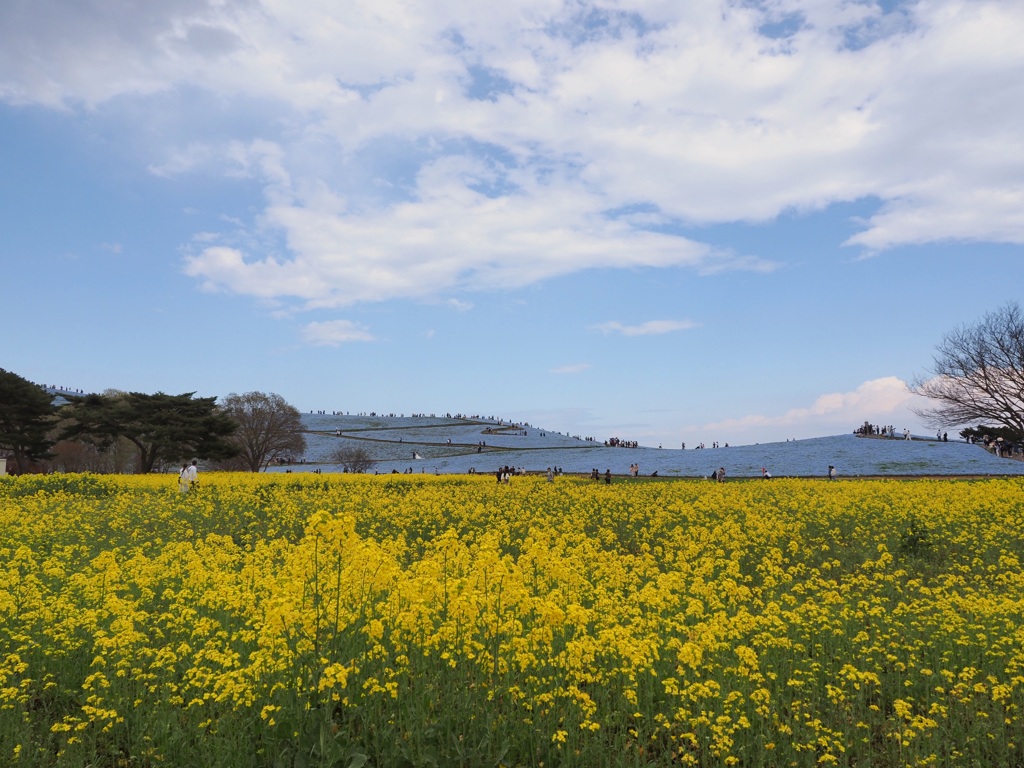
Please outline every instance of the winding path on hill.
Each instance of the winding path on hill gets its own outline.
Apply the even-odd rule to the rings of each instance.
[[[455,442],[447,439],[442,442],[437,442],[420,439],[408,440],[397,440],[392,438],[368,436],[360,433],[413,431],[450,430],[454,427],[463,426],[481,426],[481,436],[512,436],[521,431],[529,428],[518,425],[494,426],[493,422],[481,421],[469,419],[453,419],[448,423],[430,426],[416,425],[329,430],[306,430],[311,434],[317,434],[330,438],[346,439],[405,447],[428,446],[434,448],[451,448],[455,454],[480,453],[548,451],[552,448],[545,446],[501,446],[482,443]],[[596,446],[607,447],[600,443],[585,441],[578,445],[570,445],[558,446],[558,450],[575,450],[592,448]],[[542,433],[546,430],[535,430]]]

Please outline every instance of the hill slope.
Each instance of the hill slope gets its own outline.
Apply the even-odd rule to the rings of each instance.
[[[630,464],[639,464],[641,476],[657,472],[660,477],[707,477],[715,468],[724,467],[728,477],[759,477],[763,466],[775,476],[825,476],[829,465],[835,465],[840,476],[1024,475],[1024,462],[997,458],[979,446],[920,438],[912,440],[866,438],[844,435],[776,443],[697,450],[611,447],[545,430],[480,419],[426,416],[410,417],[358,416],[307,414],[302,417],[308,431],[306,463],[272,471],[342,470],[330,457],[338,447],[356,445],[365,448],[377,462],[373,471],[380,472],[491,473],[505,464],[538,473],[555,466],[567,473],[588,473],[593,469],[619,476],[628,474]]]

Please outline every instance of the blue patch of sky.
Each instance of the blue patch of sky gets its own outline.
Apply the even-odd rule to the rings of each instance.
[[[874,14],[857,24],[846,27],[840,31],[845,49],[858,50],[865,48],[877,41],[907,30],[911,24],[906,12],[909,4],[906,0],[862,0],[861,5],[877,9],[878,13]],[[804,13],[797,11],[779,16],[761,2],[751,2],[749,6],[763,11],[767,20],[757,28],[760,35],[770,39],[782,41],[789,39],[805,28],[808,22]]]
[[[615,221],[624,220],[635,230],[674,235],[680,235],[680,222],[668,216],[655,204],[646,202],[621,206],[603,211],[604,218]]]
[[[845,240],[864,229],[864,222],[877,212],[882,203],[878,198],[870,197],[854,201],[834,203],[820,210],[810,211],[788,210],[770,221],[757,223],[735,222],[697,226],[683,226],[677,223],[672,226],[674,233],[683,235],[740,253],[772,259],[819,253],[841,247]],[[842,250],[852,259],[860,255],[860,249],[853,247]]]
[[[873,0],[874,4],[881,8],[884,13],[890,13],[905,7],[909,5],[908,0]]]
[[[258,99],[238,94],[227,96],[199,87],[182,86],[140,98],[131,94],[114,97],[92,112],[80,114],[79,119],[87,122],[87,133],[94,138],[102,137],[121,153],[128,147],[139,147],[151,155],[154,148],[180,148],[194,141],[209,144],[232,141],[246,142],[255,139],[275,140],[288,124],[282,117],[280,104],[270,99]],[[143,167],[154,160],[149,156]],[[131,131],[125,130],[124,126],[131,126]]]
[[[786,39],[793,36],[805,26],[806,20],[804,15],[798,12],[794,12],[772,20],[761,25],[757,30],[762,36],[774,39]]]
[[[441,146],[442,154],[466,154],[481,158],[489,162],[509,168],[518,167],[520,163],[517,157],[511,151],[499,145],[475,140],[467,137],[445,141]]]
[[[515,89],[515,84],[495,69],[476,65],[466,67],[469,78],[465,91],[468,98],[483,101],[496,101],[500,96],[513,93]]]
[[[652,203],[638,203],[636,204],[630,204],[607,210],[604,214],[607,218],[615,220],[629,217],[640,214],[660,214],[660,208]]]
[[[402,137],[386,136],[369,142],[356,154],[339,162],[332,176],[332,186],[338,193],[346,196],[353,212],[364,206],[374,207],[414,201],[419,198],[418,177],[423,168],[433,162],[446,157],[470,157],[485,165],[488,171],[468,180],[467,186],[489,197],[499,197],[515,193],[518,187],[509,176],[523,165],[517,156],[503,147],[463,137],[426,136],[411,140]],[[314,142],[306,149],[309,156],[315,159],[319,143]],[[325,140],[324,152],[329,151],[329,141]]]
[[[480,194],[493,199],[510,196],[516,193],[519,187],[511,182],[505,174],[497,170],[492,176],[479,176],[467,183],[467,187]]]
[[[587,169],[590,161],[580,155],[567,152],[554,155],[550,154],[546,148],[540,145],[531,144],[526,147],[531,151],[528,162],[520,162],[522,166],[528,166],[531,177],[541,184],[545,184],[554,179],[575,181],[579,182],[582,176]]]
[[[866,48],[874,43],[900,33],[905,33],[911,29],[912,25],[908,17],[899,12],[892,12],[877,18],[868,20],[861,24],[843,30],[844,49],[858,51]]]
[[[469,47],[465,38],[459,30],[455,28],[449,28],[442,32],[440,37],[453,45],[458,50],[464,50]]]
[[[0,208],[0,229],[6,233],[5,245],[25,255],[60,252],[88,253],[103,243],[120,243],[128,254],[133,238],[142,249],[146,231],[151,238],[162,232],[171,242],[178,242],[203,228],[221,228],[220,217],[243,215],[262,198],[258,184],[240,188],[237,180],[212,180],[189,177],[172,181],[152,175],[144,168],[151,158],[141,145],[128,152],[123,151],[129,136],[120,144],[105,130],[109,115],[64,113],[56,115],[35,109],[0,106],[0,191],[6,204]]]
[[[356,154],[339,163],[332,175],[336,190],[348,197],[350,206],[357,211],[361,205],[374,206],[412,201],[417,199],[417,178],[422,167],[439,153],[436,143],[427,137],[410,140],[395,136],[382,136],[366,143]],[[324,139],[326,148],[330,149],[330,140]]]
[[[913,27],[908,11],[912,4],[907,0],[865,0],[863,4],[877,9],[878,13],[867,18],[859,24],[850,26],[842,30],[844,48],[855,51],[863,49],[880,40],[885,39],[895,34],[904,33]]]
[[[640,38],[662,27],[652,23],[637,12],[620,11],[591,7],[583,9],[567,18],[563,22],[550,24],[546,31],[552,36],[567,40],[576,46],[610,38],[621,39],[628,34]]]
[[[521,187],[509,176],[521,166],[516,156],[503,147],[466,138],[457,138],[439,143],[435,148],[435,156],[462,156],[471,157],[483,164],[486,170],[466,178],[465,182],[467,187],[489,198],[497,198],[516,194]]]

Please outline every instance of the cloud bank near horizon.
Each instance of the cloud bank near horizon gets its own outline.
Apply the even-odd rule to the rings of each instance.
[[[702,423],[679,424],[679,410],[672,403],[633,414],[631,422],[620,422],[596,410],[580,407],[561,409],[533,409],[523,417],[533,425],[558,430],[560,424],[575,424],[574,431],[602,440],[612,436],[639,441],[641,445],[651,447],[662,444],[667,448],[679,448],[682,441],[690,450],[702,442],[709,448],[715,440],[720,444],[740,445],[831,436],[850,433],[867,420],[880,426],[891,425],[899,432],[918,423],[911,409],[928,405],[927,401],[909,392],[906,382],[893,375],[863,382],[850,391],[823,393],[808,404],[776,414],[754,414]],[[566,373],[582,370],[590,366],[566,366]]]
[[[910,392],[906,382],[894,375],[866,381],[852,391],[828,393],[819,396],[809,406],[794,408],[777,415],[752,414],[693,426],[693,430],[703,434],[732,434],[757,435],[763,430],[777,434],[783,429],[793,432],[794,437],[818,436],[850,432],[866,420],[881,426],[892,425],[900,432],[908,423],[917,423],[911,409],[928,406],[926,400]]]
[[[700,239],[703,224],[771,221],[784,213],[820,211],[836,203],[873,201],[876,207],[847,241],[858,253],[873,254],[898,246],[952,240],[1024,244],[1024,46],[1024,5],[993,0],[936,0],[930,3],[820,2],[809,0],[743,3],[713,0],[682,4],[521,0],[486,6],[354,0],[339,7],[310,2],[184,0],[124,7],[91,0],[70,5],[52,0],[10,0],[0,10],[0,101],[92,116],[136,137],[151,173],[170,180],[210,175],[259,189],[262,207],[232,229],[197,234],[184,257],[184,271],[205,288],[253,297],[290,310],[332,310],[395,299],[418,300],[511,289],[588,269],[675,268],[701,274],[778,268],[757,253],[736,253]],[[307,326],[303,337],[313,345],[372,337],[341,323]]]

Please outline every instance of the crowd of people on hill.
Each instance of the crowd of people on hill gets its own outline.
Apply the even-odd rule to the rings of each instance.
[[[854,434],[862,436],[867,436],[896,437],[895,428],[891,425],[885,426],[875,425],[866,420],[862,425],[854,430]]]
[[[638,448],[640,444],[636,441],[629,441],[623,440],[617,437],[612,437],[604,442],[605,447],[615,447]]]
[[[862,425],[854,430],[854,435],[865,436],[875,436],[891,438],[895,439],[897,437],[895,429],[893,425],[881,426],[872,424],[867,420]],[[910,430],[905,428],[902,432],[901,438],[908,441],[913,439]],[[948,442],[948,434],[940,432],[936,436],[936,440],[943,442]]]
[[[1024,445],[1020,444],[1016,444],[1001,437],[995,438],[991,438],[987,435],[983,439],[983,444],[986,449],[992,452],[997,456],[1005,458],[1011,458],[1016,454],[1021,454],[1024,450]]]
[[[984,427],[966,429],[959,434],[969,444],[981,443],[986,449],[1000,457],[1011,458],[1019,454],[1024,454],[1024,444],[1019,444],[1005,438],[980,434]],[[882,426],[865,421],[862,425],[854,430],[854,434],[861,436],[876,436],[892,438],[897,438],[896,430],[892,425]],[[948,432],[938,430],[935,435],[935,441],[945,443],[949,441]],[[913,440],[912,435],[908,429],[904,429],[901,436],[905,440]]]
[[[71,388],[63,385],[51,384],[38,385],[43,389],[55,391],[61,393],[84,394],[84,390],[75,388]]]
[[[513,422],[492,416],[469,415],[458,413],[447,413],[440,417],[435,413],[409,413],[409,418],[439,418],[495,422],[500,426],[504,425],[515,426]],[[381,418],[406,418],[404,413],[395,413],[359,412],[355,414],[342,410],[333,410],[329,411],[325,409],[315,410],[311,409],[308,413],[317,415],[350,416]],[[518,426],[530,427],[527,421]]]

